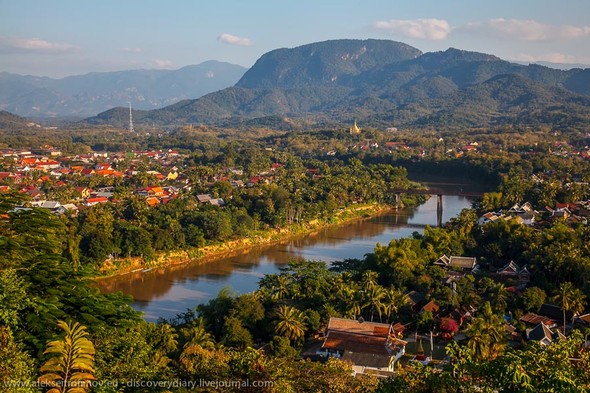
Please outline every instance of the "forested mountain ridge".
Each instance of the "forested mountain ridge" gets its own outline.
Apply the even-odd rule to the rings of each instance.
[[[291,49],[282,48],[274,50],[263,55],[244,75],[235,87],[254,88],[298,88],[312,86],[331,86],[340,84],[342,77],[356,76],[368,71],[401,61],[416,58],[423,54],[419,50],[403,43],[385,40],[334,40],[305,45]]]
[[[25,128],[30,121],[24,118],[6,111],[0,110],[0,129]]]
[[[231,86],[237,82],[246,69],[237,65],[214,61],[208,61],[197,65],[191,65],[175,70],[153,69],[145,69],[110,72],[96,72],[57,79],[7,73],[0,73],[0,108],[19,115],[31,117],[69,116],[88,117],[118,105],[126,106],[129,101],[135,109],[153,109],[172,104],[182,99],[197,98],[211,92]]]
[[[518,121],[530,124],[555,122],[554,116],[547,116],[547,111],[573,114],[573,125],[589,124],[590,102],[590,69],[559,70],[537,65],[521,65],[508,62],[491,55],[451,48],[445,51],[422,54],[419,50],[402,43],[380,40],[334,40],[305,45],[291,49],[278,49],[263,55],[235,86],[205,96],[196,100],[185,100],[164,108],[143,113],[136,121],[166,125],[179,125],[189,123],[206,123],[223,125],[270,116],[280,116],[286,118],[302,118],[317,122],[348,122],[354,118],[369,125],[382,126],[408,126],[483,125]],[[128,119],[111,112],[86,120],[93,124],[124,125]],[[508,97],[519,97],[515,100],[504,100]]]

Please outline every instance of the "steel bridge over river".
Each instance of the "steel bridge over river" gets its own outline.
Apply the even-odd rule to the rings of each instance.
[[[455,196],[478,197],[483,196],[483,192],[464,191],[463,189],[433,188],[428,188],[426,189],[390,189],[388,193],[395,194],[395,207],[398,208],[404,207],[400,196],[403,194],[414,195],[437,195],[437,226],[442,226],[443,206],[443,196]]]

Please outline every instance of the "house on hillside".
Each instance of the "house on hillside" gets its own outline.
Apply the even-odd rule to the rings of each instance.
[[[56,212],[62,205],[57,201],[53,201],[42,200],[38,201],[34,201],[30,203],[32,207],[37,207],[47,209],[53,212]]]
[[[530,327],[536,326],[541,323],[550,328],[556,327],[557,325],[553,319],[530,312],[519,318],[519,321]]]
[[[525,264],[521,269],[515,262],[511,261],[500,269],[496,271],[496,274],[502,277],[509,278],[513,278],[518,279],[519,287],[525,287],[530,281],[530,273]]]
[[[539,310],[538,314],[545,317],[553,319],[555,321],[559,321],[563,324],[563,310],[558,306],[546,303],[544,303]],[[566,321],[568,322],[572,320],[573,314],[571,311],[566,311]]]
[[[396,362],[404,355],[407,342],[398,338],[400,333],[394,329],[394,325],[356,320],[332,317],[329,322],[323,345],[317,353],[323,356],[330,356],[340,358],[351,363],[355,374],[374,374],[388,377],[394,370]]]
[[[221,198],[211,198],[209,201],[209,202],[211,205],[220,207],[225,206],[225,203],[223,199]]]
[[[209,202],[212,198],[211,194],[199,194],[196,196],[199,203],[209,203]]]
[[[420,310],[424,302],[426,295],[425,293],[414,291],[412,291],[406,294],[407,300],[407,304],[411,309],[414,313]]]
[[[474,272],[475,269],[476,271],[477,261],[475,257],[465,257],[453,256],[447,257],[445,254],[438,259],[433,263],[446,269],[450,269],[450,268],[463,271],[467,271]]]
[[[543,323],[540,323],[532,329],[526,331],[526,335],[528,340],[533,341],[538,341],[542,345],[549,345],[554,340],[564,338],[566,337],[561,333],[559,329],[553,331]]]
[[[431,312],[433,316],[436,316],[439,310],[440,310],[440,306],[433,300],[432,300],[427,303],[421,308],[420,313],[425,312]]]
[[[108,202],[108,198],[106,197],[96,197],[92,198],[88,198],[85,202],[86,206],[93,206],[100,203],[106,203]]]
[[[517,265],[512,261],[510,261],[510,262],[496,272],[498,274],[504,276],[513,277],[517,277],[520,270],[519,266]]]
[[[487,212],[480,217],[477,222],[478,225],[484,225],[491,222],[494,222],[504,217],[505,216],[501,213],[491,212]]]

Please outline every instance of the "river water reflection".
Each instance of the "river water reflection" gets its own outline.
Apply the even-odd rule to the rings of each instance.
[[[300,238],[289,240],[282,244],[256,248],[200,265],[190,263],[158,269],[144,273],[138,272],[103,281],[99,285],[102,291],[107,292],[121,291],[134,297],[133,308],[144,313],[144,318],[149,321],[155,321],[160,317],[168,319],[216,296],[223,287],[229,287],[238,294],[248,292],[257,288],[257,282],[263,275],[278,272],[279,267],[283,266],[293,259],[300,258],[330,262],[350,258],[361,258],[367,253],[371,253],[377,243],[386,244],[392,240],[409,236],[415,231],[422,231],[425,225],[436,225],[437,205],[436,197],[432,197],[424,204],[414,209],[405,209],[397,212],[393,211],[376,217],[322,230],[315,234]],[[455,216],[463,209],[471,206],[471,199],[460,196],[443,196],[443,222]]]

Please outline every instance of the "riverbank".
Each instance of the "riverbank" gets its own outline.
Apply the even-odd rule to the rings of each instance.
[[[346,224],[352,221],[370,218],[393,209],[390,205],[376,204],[355,205],[342,209],[328,219],[316,219],[311,221],[282,228],[271,228],[258,231],[250,236],[209,245],[196,249],[169,251],[164,253],[159,253],[154,260],[146,261],[140,257],[112,259],[105,261],[99,269],[99,274],[92,279],[96,280],[104,280],[132,273],[145,272],[160,268],[189,263],[204,264],[227,256],[234,253],[245,252],[252,248],[260,246],[268,246],[302,236],[309,235],[329,227]]]

